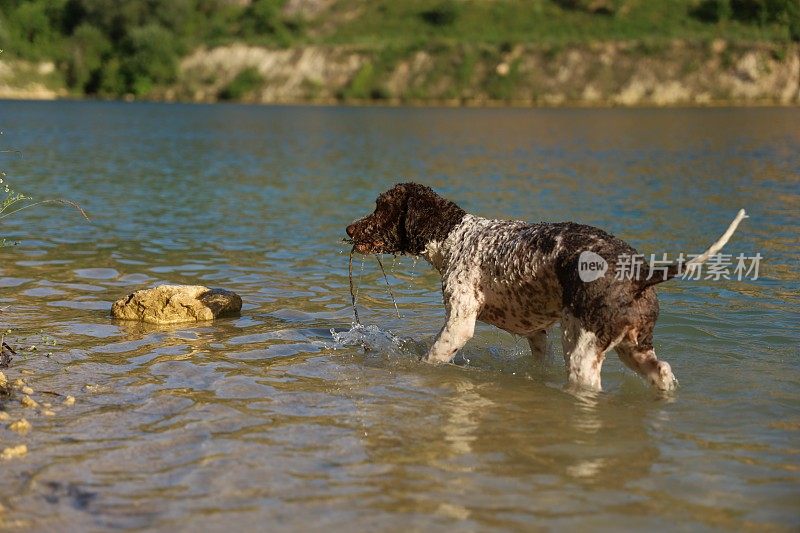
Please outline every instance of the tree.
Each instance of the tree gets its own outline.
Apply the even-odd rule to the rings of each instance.
[[[111,44],[104,34],[97,28],[88,23],[83,23],[75,29],[70,42],[66,73],[68,86],[83,92],[87,90],[91,80],[97,78],[102,67],[104,60],[111,51]]]
[[[131,29],[122,46],[122,58],[121,71],[126,82],[127,90],[137,95],[146,95],[155,85],[168,83],[174,80],[177,74],[178,56],[175,37],[169,31],[157,24],[152,23],[144,26]]]

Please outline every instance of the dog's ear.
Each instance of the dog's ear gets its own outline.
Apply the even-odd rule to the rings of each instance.
[[[390,191],[394,197],[394,202],[397,207],[396,223],[397,253],[403,254],[408,253],[413,253],[409,248],[407,225],[407,220],[409,200],[410,195],[413,193],[414,183],[397,183]]]
[[[411,183],[399,183],[378,196],[374,213],[367,218],[375,221],[375,226],[385,246],[385,250],[389,253],[409,254],[405,222],[409,195],[415,184]]]
[[[402,221],[399,231],[405,253],[418,254],[425,250],[421,240],[425,233],[425,216],[431,211],[433,191],[426,187],[415,183],[402,184],[406,192],[403,209]]]
[[[429,242],[444,240],[454,226],[458,224],[466,213],[452,202],[441,197],[430,188],[416,183],[403,184],[406,192],[403,220],[399,230],[405,253],[421,254]]]

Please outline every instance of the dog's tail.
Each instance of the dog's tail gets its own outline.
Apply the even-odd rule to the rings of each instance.
[[[639,279],[637,280],[642,290],[646,288],[668,280],[685,273],[691,274],[712,256],[718,253],[725,245],[729,240],[742,220],[748,217],[744,209],[740,209],[736,216],[731,223],[723,235],[715,242],[703,253],[686,262],[673,263],[665,267],[654,267],[650,265]]]

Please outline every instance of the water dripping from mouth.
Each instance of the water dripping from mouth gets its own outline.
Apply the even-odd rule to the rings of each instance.
[[[357,297],[357,293],[354,289],[353,276],[353,256],[355,252],[355,245],[351,250],[349,256],[348,275],[349,273],[349,286],[354,317],[354,321],[355,325],[361,325],[360,320],[357,309],[356,301]],[[362,263],[362,269],[363,267],[363,261]]]
[[[398,307],[390,285],[383,265],[379,255],[375,255],[377,261],[379,265],[385,281],[387,288],[387,290],[390,296],[396,312],[398,318],[401,318],[400,312]]]

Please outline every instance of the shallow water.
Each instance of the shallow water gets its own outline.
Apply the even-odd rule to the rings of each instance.
[[[2,220],[1,233],[22,243],[0,251],[0,324],[21,351],[5,374],[26,379],[36,401],[52,403],[53,416],[0,398],[12,419],[27,417],[34,429],[22,436],[0,425],[0,448],[26,443],[28,456],[0,462],[0,526],[60,530],[85,528],[234,529],[511,529],[562,528],[797,529],[800,525],[800,411],[798,225],[800,214],[800,109],[635,110],[390,109],[0,102],[3,147],[23,150],[22,160],[7,154],[2,165],[16,189],[38,197],[66,197],[81,203],[93,218],[90,225],[69,209],[46,205]],[[491,217],[577,221],[604,227],[647,253],[698,253],[718,237],[740,206],[750,213],[725,251],[763,254],[758,281],[673,281],[660,287],[662,314],[656,330],[656,351],[672,365],[681,387],[671,397],[659,397],[610,355],[603,372],[605,393],[577,398],[567,393],[556,331],[552,336],[551,365],[533,364],[525,341],[483,325],[465,349],[462,364],[437,367],[418,362],[444,318],[436,276],[424,261],[384,259],[402,317],[398,319],[375,260],[355,263],[363,331],[352,331],[344,226],[372,209],[375,195],[401,179],[423,180],[473,213]],[[108,312],[113,299],[160,282],[204,284],[235,290],[245,301],[241,316],[205,324],[163,328],[111,321]],[[61,406],[63,395],[75,396],[75,406]]]

